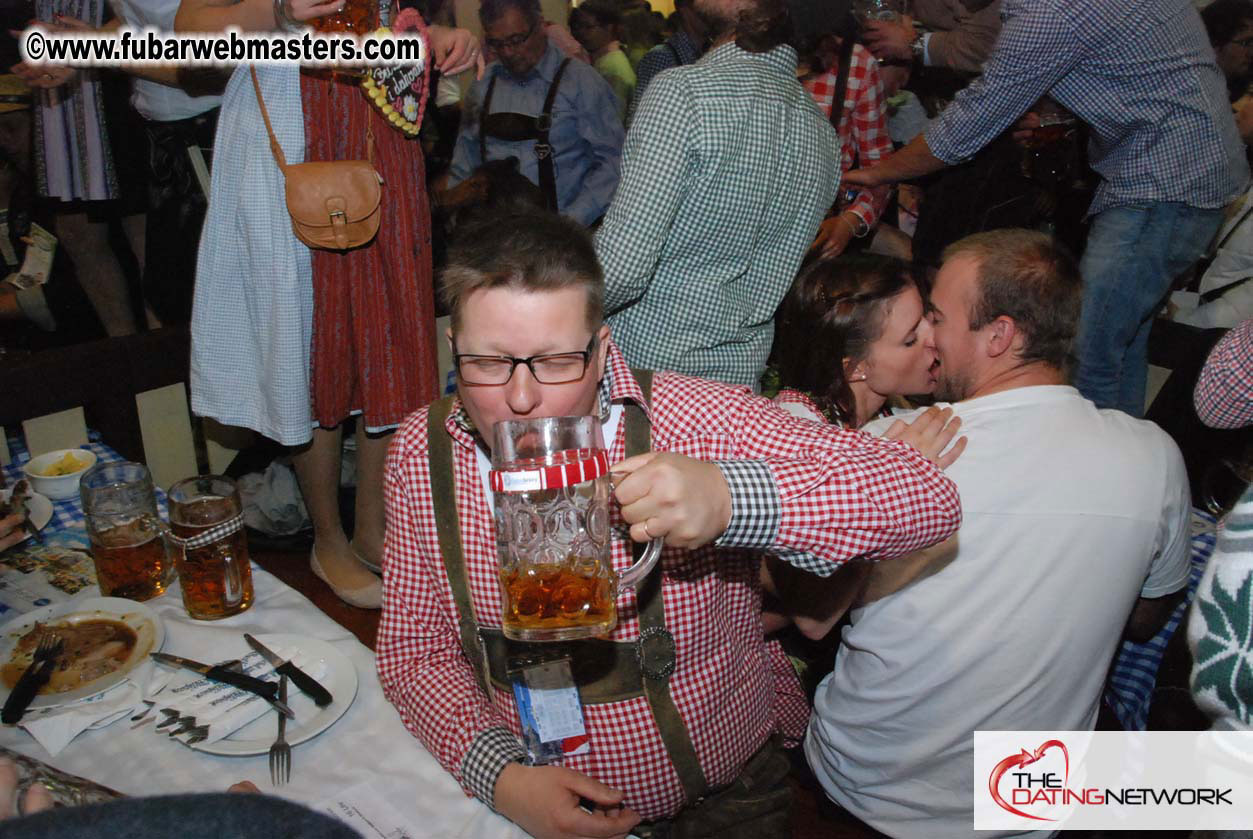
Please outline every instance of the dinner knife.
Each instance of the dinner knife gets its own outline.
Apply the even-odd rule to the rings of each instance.
[[[0,722],[12,725],[20,721],[39,691],[49,680],[56,662],[56,655],[34,662],[23,672],[0,711]]]
[[[312,699],[318,707],[325,707],[331,704],[333,700],[331,693],[317,681],[295,665],[289,659],[285,660],[260,642],[252,635],[245,633],[243,638],[254,650],[262,655],[273,667],[276,673],[288,676],[291,682]]]
[[[255,678],[230,669],[223,665],[210,665],[179,656],[162,653],[149,653],[152,658],[164,664],[179,666],[201,674],[209,679],[227,684],[260,696],[288,718],[294,719],[295,715],[289,706],[277,698],[278,683]]]

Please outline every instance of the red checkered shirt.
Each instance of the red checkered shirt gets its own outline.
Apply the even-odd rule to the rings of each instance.
[[[1201,372],[1194,394],[1194,402],[1197,413],[1204,423],[1214,428],[1233,429],[1253,424],[1253,319],[1249,319],[1229,331],[1214,348]]]
[[[735,533],[736,545],[662,552],[665,623],[675,639],[677,667],[669,682],[670,693],[688,728],[705,778],[714,787],[732,782],[746,761],[778,727],[774,679],[763,636],[758,570],[760,550],[771,550],[799,565],[829,573],[851,557],[894,557],[947,538],[960,524],[960,502],[953,483],[910,446],[797,419],[743,388],[667,373],[655,375],[649,414],[654,448],[718,462],[733,489],[732,521],[719,543]],[[522,757],[519,719],[512,693],[492,687],[491,700],[483,694],[459,642],[456,605],[445,573],[432,506],[427,441],[427,408],[409,416],[391,445],[386,468],[387,536],[385,545],[384,603],[377,644],[377,665],[383,689],[409,729],[469,793],[491,804],[495,781],[506,762]],[[684,803],[683,791],[644,697],[584,708],[591,753],[567,758],[563,764],[625,792],[626,804],[648,820],[671,817]],[[502,605],[498,584],[494,521],[476,458],[477,439],[457,419],[456,405],[445,427],[452,438],[456,499],[474,609],[480,623],[499,628]],[[611,345],[608,372],[613,402],[643,398],[620,352]],[[620,621],[610,638],[627,642],[639,638],[632,591],[618,597]],[[756,467],[768,476],[766,492],[741,492],[729,464]],[[620,423],[609,452],[611,464],[625,456],[625,423]],[[620,572],[632,562],[626,543],[614,546],[613,565]],[[764,517],[772,523],[761,536],[743,522]]]
[[[869,51],[860,44],[855,44],[852,54],[843,110],[838,130],[841,147],[841,174],[853,168],[855,156],[859,159],[859,168],[867,168],[891,155],[893,147],[887,128],[883,89],[877,63]],[[801,81],[823,112],[830,118],[837,81],[836,71],[809,74]],[[859,191],[848,208],[862,219],[869,229],[874,226],[883,210],[887,198],[875,202],[869,191]]]

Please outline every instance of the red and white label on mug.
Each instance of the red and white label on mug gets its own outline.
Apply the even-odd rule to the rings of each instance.
[[[489,483],[494,492],[526,492],[567,487],[598,478],[609,472],[608,454],[602,450],[584,458],[567,463],[543,466],[519,470],[490,470]]]

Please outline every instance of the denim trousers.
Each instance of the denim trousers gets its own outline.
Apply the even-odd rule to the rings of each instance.
[[[1113,207],[1094,217],[1080,266],[1084,284],[1082,310],[1077,345],[1078,365],[1074,386],[1100,408],[1116,408],[1136,417],[1143,416],[1147,373],[1147,346],[1152,320],[1177,277],[1203,255],[1221,223],[1223,209],[1199,209],[1181,203],[1167,202]]]

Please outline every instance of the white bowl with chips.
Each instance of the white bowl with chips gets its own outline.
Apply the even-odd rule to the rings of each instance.
[[[97,462],[97,455],[90,450],[79,448],[54,450],[33,458],[24,465],[23,471],[35,491],[55,500],[64,500],[78,497],[80,480],[83,474]]]

